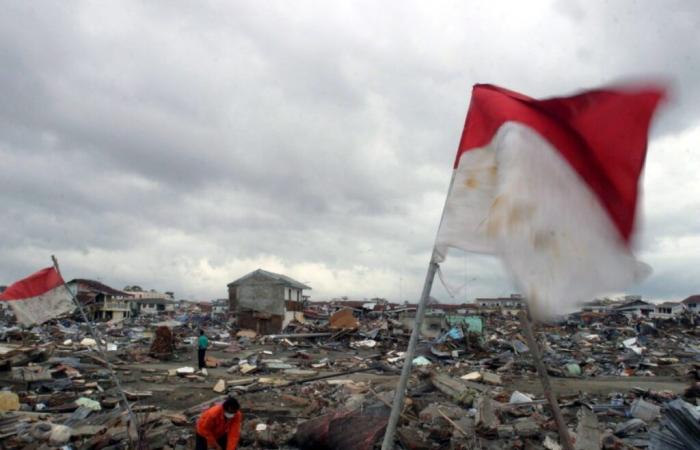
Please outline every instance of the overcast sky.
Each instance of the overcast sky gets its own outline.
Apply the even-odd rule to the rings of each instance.
[[[50,254],[58,255],[65,278],[94,278],[120,289],[128,284],[175,292],[178,298],[208,299],[226,296],[226,283],[258,268],[285,273],[312,286],[311,298],[383,296],[393,300],[419,297],[473,83],[495,83],[536,97],[559,95],[620,80],[654,77],[668,80],[674,91],[654,123],[645,174],[638,253],[655,271],[646,282],[629,290],[657,299],[681,299],[700,290],[700,1],[560,1],[461,2],[325,2],[254,1],[216,2],[5,2],[0,19],[0,284],[6,284],[50,264]],[[447,302],[510,293],[513,287],[497,261],[453,252],[444,267],[447,283],[469,287],[452,300],[438,282],[434,295]]]

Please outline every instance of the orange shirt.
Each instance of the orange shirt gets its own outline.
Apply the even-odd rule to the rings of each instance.
[[[197,422],[196,429],[197,433],[207,440],[207,444],[211,447],[215,447],[218,439],[228,432],[227,439],[227,448],[224,450],[235,450],[239,440],[242,421],[242,414],[239,409],[231,419],[226,419],[224,415],[223,404],[217,404],[202,413]]]

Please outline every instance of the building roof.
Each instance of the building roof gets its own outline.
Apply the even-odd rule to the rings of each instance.
[[[590,301],[585,302],[580,306],[591,307],[609,306],[614,303],[614,301],[610,299],[606,298],[597,298]]]
[[[330,305],[330,301],[322,300],[311,300],[309,304],[309,307],[318,306],[326,306]]]
[[[619,310],[635,309],[639,307],[644,307],[653,308],[653,305],[643,300],[634,300],[617,305],[612,309]]]
[[[700,295],[692,295],[680,302],[686,305],[693,304],[700,304]]]
[[[258,269],[228,284],[227,286],[232,286],[240,284],[246,280],[256,275],[266,277],[270,279],[275,281],[280,284],[291,287],[304,290],[305,289],[310,289],[312,288],[287,276],[271,272],[262,269]]]
[[[676,307],[681,305],[683,303],[677,302],[665,302],[658,304],[655,306],[660,307]]]
[[[119,290],[115,289],[102,283],[98,281],[86,279],[73,279],[66,284],[79,284],[80,288],[87,289],[92,291],[109,295],[118,296],[124,296],[128,297],[132,294]]]
[[[330,305],[337,306],[361,310],[359,309],[364,309],[364,305],[369,302],[359,300],[333,300]]]
[[[139,299],[135,299],[131,300],[133,301],[140,304],[175,304],[175,301],[170,299],[160,298],[137,298]]]
[[[445,304],[439,303],[435,304],[429,305],[429,308],[434,310],[439,309],[445,311],[455,311],[463,309],[478,309],[478,305],[472,303],[452,304]]]
[[[477,303],[490,303],[511,302],[524,302],[524,299],[521,297],[501,297],[499,298],[476,298],[475,301]]]

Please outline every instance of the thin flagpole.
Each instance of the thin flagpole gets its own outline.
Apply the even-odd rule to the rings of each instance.
[[[547,399],[557,426],[561,444],[565,450],[574,450],[574,446],[572,445],[567,426],[559,406],[558,401],[551,385],[547,371],[542,358],[538,342],[536,340],[533,332],[530,314],[528,307],[527,311],[521,310],[518,315],[522,326],[523,331],[539,376],[545,398]]]
[[[395,392],[391,412],[384,437],[381,450],[389,450],[393,449],[394,443],[394,436],[403,405],[404,401],[404,395],[409,377],[411,372],[412,363],[425,312],[427,302],[438,267],[434,252],[429,264],[425,281],[419,305],[416,314],[415,323],[413,328],[405,355],[404,363],[400,379]]]
[[[136,418],[134,414],[123,390],[120,381],[107,357],[102,345],[102,340],[99,331],[93,325],[89,319],[82,305],[78,300],[76,296],[66,283],[61,274],[58,262],[55,256],[51,255],[54,267],[63,282],[63,285],[70,294],[88,328],[91,335],[96,342],[97,349],[100,355],[107,365],[107,367],[121,397],[122,402],[122,406],[128,415],[135,432],[137,431],[136,427],[137,425]],[[128,436],[133,448],[132,436],[127,432]]]

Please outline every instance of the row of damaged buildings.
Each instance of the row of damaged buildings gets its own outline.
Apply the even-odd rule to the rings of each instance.
[[[343,298],[326,301],[309,301],[309,296],[303,292],[311,289],[308,285],[285,275],[259,269],[233,281],[227,285],[230,315],[235,321],[239,328],[252,330],[259,334],[279,334],[293,321],[302,322],[309,320],[322,322],[329,320],[333,314],[341,310],[350,310],[357,318],[366,318],[391,317],[410,327],[415,319],[415,313],[417,305],[408,303],[393,303],[381,298],[360,301]],[[513,314],[523,308],[524,300],[520,295],[514,294],[509,297],[477,299],[476,303],[450,304],[443,304],[431,298],[423,325],[424,333],[428,335],[437,334],[479,312],[490,312],[498,310]]]
[[[118,322],[132,317],[166,315],[175,312],[176,303],[172,297],[172,293],[162,293],[155,291],[146,291],[139,289],[132,289],[118,290],[97,280],[85,279],[74,279],[66,283],[68,287],[82,305],[90,319],[96,321],[109,321]]]
[[[327,301],[310,301],[305,291],[312,289],[307,285],[285,275],[258,269],[228,284],[228,309],[239,328],[251,329],[260,334],[279,334],[293,321],[325,321],[338,311],[348,309],[359,319],[368,318],[391,317],[408,326],[414,324],[417,305],[409,303],[393,303],[381,298],[366,300],[351,300],[347,298],[338,298]],[[520,294],[513,294],[507,297],[487,298],[476,298],[473,303],[445,304],[431,298],[428,304],[422,332],[426,335],[435,335],[456,324],[465,322],[470,317],[484,313],[497,312],[508,315],[515,315],[527,305],[525,300]],[[693,295],[680,302],[653,303],[645,301],[639,296],[626,296],[622,301],[596,300],[583,306],[582,313],[617,314],[632,319],[669,319],[700,313],[700,295]]]
[[[668,301],[660,303],[654,303],[643,300],[640,296],[626,296],[623,301],[600,300],[595,300],[584,305],[582,309],[583,313],[614,314],[620,314],[630,319],[656,319],[665,320],[678,318],[687,315],[694,316],[700,314],[700,295],[692,295],[681,301],[677,302]]]
[[[187,312],[206,315],[224,321],[233,320],[239,328],[250,329],[260,334],[280,334],[291,322],[326,321],[337,311],[349,309],[357,319],[392,318],[407,326],[413,326],[417,305],[413,303],[394,303],[382,298],[351,300],[345,297],[322,301],[310,301],[308,293],[311,287],[286,275],[258,269],[227,284],[228,297],[206,302],[183,305],[183,301],[175,301],[172,291],[164,293],[142,289],[138,286],[128,286],[123,289],[116,289],[97,280],[85,279],[73,279],[67,284],[86,310],[92,320],[116,322],[135,317],[154,316],[172,317]],[[423,327],[424,334],[436,334],[445,329],[464,321],[466,317],[497,311],[502,314],[515,315],[527,304],[521,295],[513,294],[507,297],[485,298],[476,298],[472,303],[444,304],[431,297],[427,306],[427,312]],[[700,313],[700,295],[694,295],[678,302],[651,303],[638,296],[626,296],[623,301],[597,300],[583,305],[582,314],[619,314],[631,319],[670,319]],[[194,307],[197,311],[189,311]]]

